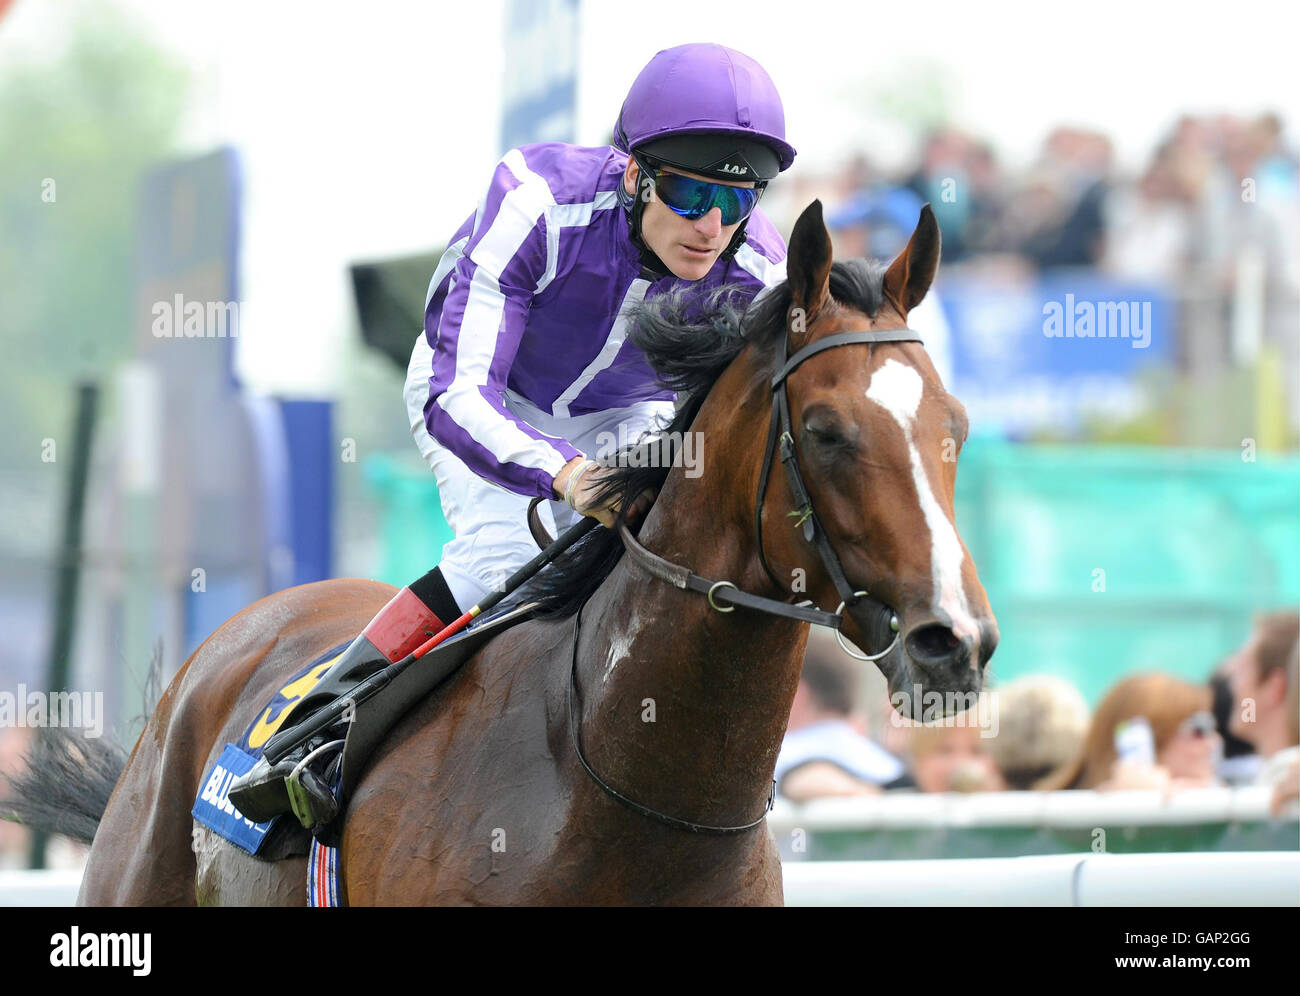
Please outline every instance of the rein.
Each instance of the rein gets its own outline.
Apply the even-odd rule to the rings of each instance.
[[[763,823],[775,800],[776,784],[774,780],[762,813],[757,819],[745,825],[725,827],[697,823],[670,816],[636,802],[611,787],[596,773],[584,756],[580,747],[576,716],[573,706],[573,700],[576,690],[576,678],[581,617],[584,606],[575,613],[573,640],[573,650],[568,689],[568,717],[571,740],[576,754],[584,769],[600,788],[620,803],[643,815],[677,828],[699,833],[726,835],[742,833],[755,828]]]
[[[854,590],[845,577],[842,565],[813,509],[810,496],[798,466],[786,387],[787,377],[810,357],[834,347],[887,342],[923,342],[919,335],[910,329],[852,331],[835,334],[806,346],[787,359],[786,336],[781,337],[770,386],[773,393],[772,411],[755,506],[755,532],[760,562],[776,587],[783,587],[765,557],[762,541],[762,513],[777,441],[795,504],[796,527],[801,526],[805,541],[813,543],[842,600],[836,612],[827,612],[807,603],[797,605],[744,592],[729,580],[710,581],[647,550],[621,520],[616,526],[629,557],[656,578],[682,589],[704,594],[712,608],[721,613],[732,612],[737,605],[764,613],[832,628],[845,651],[858,659],[876,661],[892,651],[898,640],[899,627],[896,616],[890,620],[895,636],[886,649],[872,656],[853,651],[843,639],[841,629],[844,609],[870,593]],[[568,716],[571,739],[578,759],[588,774],[607,794],[640,814],[675,827],[700,833],[731,834],[746,832],[760,825],[775,803],[776,784],[774,780],[763,812],[755,821],[741,826],[723,827],[692,822],[661,813],[625,797],[601,779],[581,753],[573,701],[575,692],[582,607],[575,614],[572,658],[568,691]],[[529,508],[530,527],[537,538],[540,522],[534,526],[536,501]]]

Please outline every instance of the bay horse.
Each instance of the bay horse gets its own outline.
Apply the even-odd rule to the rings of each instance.
[[[844,635],[862,648],[890,647],[877,659],[900,713],[918,712],[914,691],[969,695],[978,690],[997,639],[996,622],[952,514],[957,452],[969,428],[962,405],[947,393],[920,342],[887,338],[926,294],[938,266],[941,234],[928,205],[902,254],[888,266],[859,259],[835,263],[818,201],[799,217],[789,243],[786,280],[749,305],[695,310],[673,295],[640,305],[631,334],[664,380],[687,398],[671,428],[699,432],[703,472],[690,477],[682,467],[617,469],[606,484],[631,500],[653,485],[659,492],[637,532],[641,547],[717,582],[706,596],[665,582],[624,551],[618,531],[595,529],[537,587],[547,611],[493,639],[399,722],[374,756],[351,798],[341,841],[341,891],[348,905],[487,904],[782,904],[782,864],[764,816],[807,640],[808,622],[719,603],[718,585],[794,607],[839,602]],[[303,905],[306,858],[261,862],[193,823],[190,810],[205,773],[295,670],[329,648],[349,641],[394,593],[389,585],[353,579],[313,583],[268,596],[223,624],[195,651],[161,696],[98,821],[79,896],[79,905]],[[788,406],[789,447],[812,503],[801,513],[793,482],[764,449],[764,427],[773,403],[774,360],[850,330],[881,332],[886,338],[813,351],[781,381]],[[838,584],[802,525],[812,510],[843,575]],[[860,597],[840,599],[845,579]]]

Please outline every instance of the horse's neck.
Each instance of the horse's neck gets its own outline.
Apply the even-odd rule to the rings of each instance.
[[[584,609],[578,669],[584,753],[602,779],[636,801],[674,817],[716,825],[742,825],[761,815],[798,679],[807,632],[806,625],[741,608],[725,614],[711,608],[705,596],[656,580],[625,556]],[[714,472],[688,479],[679,467],[671,473],[641,533],[641,541],[651,550],[710,579],[731,580],[742,588],[755,584],[758,569],[752,536],[739,526],[738,502],[752,510],[752,500],[721,492],[738,490]],[[715,471],[720,456],[715,449],[704,466]],[[705,433],[706,442],[717,443],[720,433]]]

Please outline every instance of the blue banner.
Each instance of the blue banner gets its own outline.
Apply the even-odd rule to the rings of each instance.
[[[1014,435],[1039,429],[1074,430],[1088,414],[1125,419],[1141,412],[1147,401],[1140,378],[1146,369],[1170,365],[1174,357],[1175,303],[1165,289],[1155,285],[1118,280],[1091,270],[1060,270],[1021,285],[964,274],[946,274],[939,289],[951,327],[952,391],[966,406],[974,423],[984,431]]]
[[[502,152],[527,144],[546,141],[573,142],[576,134],[577,60],[579,36],[579,0],[507,0],[503,43],[505,63],[501,133]]]

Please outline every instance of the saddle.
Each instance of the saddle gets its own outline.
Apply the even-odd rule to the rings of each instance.
[[[327,687],[318,683],[346,644],[326,653],[295,673],[275,694],[236,744],[228,744],[203,781],[191,813],[195,820],[255,857],[269,862],[308,854],[313,835],[299,824],[290,812],[258,824],[243,817],[225,797],[233,779],[251,769],[261,755],[263,746],[277,726],[275,720],[308,694],[345,694],[353,688],[356,678],[331,680],[331,685],[344,681],[342,687]],[[375,750],[398,721],[495,636],[535,615],[538,605],[532,602],[502,609],[440,645],[395,677],[382,694],[356,704],[352,721],[348,724],[344,748],[330,775],[339,779],[340,813],[322,836],[334,838],[336,843],[346,817],[348,801]]]
[[[358,705],[355,717],[349,725],[341,761],[342,793],[340,797],[345,805],[351,790],[359,780],[373,751],[402,716],[426,697],[471,656],[502,632],[533,617],[537,609],[537,603],[526,603],[490,616],[480,623],[435,648],[417,663],[401,672],[387,688],[383,696],[377,696]]]

